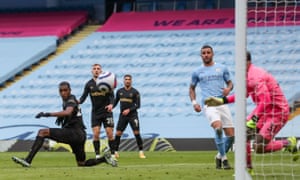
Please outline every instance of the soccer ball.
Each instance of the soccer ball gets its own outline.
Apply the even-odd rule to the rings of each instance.
[[[101,73],[98,77],[96,81],[96,84],[99,90],[104,92],[108,92],[112,91],[116,88],[117,84],[117,80],[115,74],[111,72],[105,72]]]

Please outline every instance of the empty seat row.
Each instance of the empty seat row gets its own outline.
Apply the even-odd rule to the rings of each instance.
[[[37,123],[33,116],[40,111],[57,110],[61,105],[58,93],[57,86],[60,81],[70,81],[73,94],[79,97],[83,90],[84,85],[91,77],[91,65],[95,63],[101,64],[104,71],[110,71],[116,73],[118,80],[118,88],[123,86],[123,75],[128,73],[133,75],[133,86],[139,90],[141,94],[142,105],[139,111],[142,122],[149,123],[156,120],[164,126],[171,122],[181,122],[187,118],[196,119],[199,124],[203,117],[203,114],[198,114],[193,111],[188,95],[188,91],[191,74],[197,67],[202,65],[202,61],[199,53],[201,47],[200,44],[212,44],[215,51],[215,62],[227,65],[234,75],[235,66],[234,53],[230,52],[234,50],[234,29],[230,30],[226,29],[220,29],[216,30],[204,30],[197,33],[188,30],[182,31],[170,31],[136,32],[130,36],[125,32],[115,32],[111,33],[95,32],[66,53],[56,58],[50,63],[42,67],[30,75],[25,79],[18,82],[0,94],[0,120],[2,124],[15,123],[21,122],[30,124]],[[285,93],[290,94],[297,93],[297,89],[291,89],[294,83],[299,83],[299,79],[300,71],[295,71],[295,67],[289,75],[281,72],[289,71],[290,63],[285,63],[284,58],[276,58],[276,71],[272,71],[272,58],[259,58],[262,56],[267,57],[276,56],[289,56],[288,51],[289,46],[281,46],[282,51],[273,51],[272,46],[266,46],[263,54],[259,51],[255,51],[257,47],[252,42],[255,38],[250,37],[249,48],[253,54],[253,61],[270,70],[280,81]],[[82,106],[83,114],[86,120],[90,120],[90,103],[88,99]],[[130,46],[123,46],[124,42],[138,46],[148,43],[157,48],[136,48],[133,52]],[[184,51],[178,54],[173,50],[177,43],[185,43]],[[231,43],[216,43],[216,39],[231,39]],[[100,44],[96,51],[88,48],[96,43],[106,45],[102,47]],[[170,41],[170,36],[179,33],[183,36],[178,36],[174,42]],[[294,62],[294,66],[299,67],[300,61],[293,57],[292,60],[286,59]],[[119,55],[113,56],[100,56],[104,53],[109,54],[110,51]],[[45,121],[39,123],[50,126],[55,125]],[[255,106],[251,103],[247,103],[249,110]],[[163,42],[168,42],[168,46],[159,46]],[[235,114],[234,105],[231,105],[232,114]],[[117,38],[123,37],[122,41],[118,43]],[[13,115],[12,104],[17,115]],[[117,118],[118,109],[117,107],[114,112]],[[296,31],[293,39],[298,39]],[[88,54],[85,56],[77,56],[80,54]],[[146,131],[150,131],[151,127],[147,127]],[[185,38],[192,36],[194,38]],[[278,69],[277,65],[282,67]],[[139,39],[143,37],[142,41]],[[180,130],[180,123],[178,127]]]

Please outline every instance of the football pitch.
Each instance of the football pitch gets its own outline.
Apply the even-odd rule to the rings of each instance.
[[[234,179],[234,170],[216,170],[214,162],[215,151],[179,151],[175,152],[145,152],[147,159],[140,159],[137,152],[120,152],[120,157],[118,163],[118,167],[112,167],[105,163],[90,167],[77,167],[73,154],[69,152],[39,152],[36,156],[30,168],[25,168],[15,163],[11,159],[12,156],[24,157],[28,152],[4,152],[0,153],[0,179],[7,180],[41,179],[72,180],[76,179],[80,180],[89,179],[117,179],[122,180],[149,179],[168,179],[173,180],[178,179],[187,180],[191,179],[216,180],[220,179],[225,180]],[[283,175],[276,175],[276,172],[282,172],[282,167],[274,167],[267,163],[264,173],[271,175],[275,170],[275,175],[269,177],[259,176],[252,177],[255,179],[286,179],[285,177],[291,175],[288,173],[293,171],[300,172],[300,163],[296,161],[292,168],[288,168],[288,172]],[[272,163],[277,164],[282,161],[282,157],[273,156],[272,159]],[[233,167],[234,165],[234,152],[229,152],[228,157]],[[92,158],[95,153],[87,153],[87,158]],[[261,159],[267,157],[262,157],[254,159],[257,161],[261,161]],[[285,162],[289,163],[290,159]],[[299,178],[299,172],[297,177]]]

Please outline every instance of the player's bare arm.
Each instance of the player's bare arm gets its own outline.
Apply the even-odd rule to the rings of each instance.
[[[75,108],[70,106],[68,107],[64,110],[59,112],[50,112],[50,116],[61,117],[67,116],[71,115],[74,109]]]
[[[226,84],[227,84],[227,87],[223,89],[223,96],[228,96],[233,88],[233,84],[232,81],[228,81]]]
[[[62,117],[71,115],[74,109],[75,108],[70,106],[68,107],[64,110],[59,112],[42,112],[38,113],[35,117],[37,118],[46,117],[52,116],[57,117]]]
[[[201,112],[201,106],[197,103],[196,99],[195,86],[191,85],[190,86],[189,91],[189,95],[195,111],[197,112]]]

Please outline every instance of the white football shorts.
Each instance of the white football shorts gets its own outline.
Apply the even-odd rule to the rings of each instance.
[[[217,106],[211,107],[213,106],[208,107],[206,104],[203,111],[210,124],[210,126],[213,122],[221,120],[222,122],[222,127],[224,128],[228,128],[233,127],[233,124],[231,112],[228,106],[229,105],[223,105]]]

